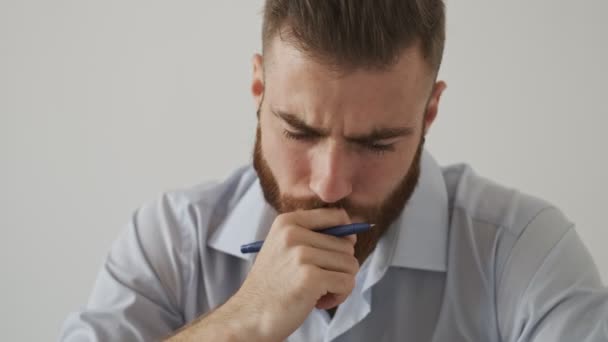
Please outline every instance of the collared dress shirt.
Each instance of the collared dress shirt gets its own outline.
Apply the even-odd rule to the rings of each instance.
[[[502,186],[477,175],[468,165],[439,166],[426,150],[422,158],[420,183],[400,216],[385,233],[358,272],[354,290],[331,319],[326,311],[314,309],[300,327],[287,340],[291,342],[308,341],[376,341],[456,342],[463,341],[541,342],[558,341],[575,342],[608,341],[608,292],[603,285],[590,255],[578,237],[574,225],[554,206],[542,200]],[[264,238],[277,214],[265,201],[256,173],[250,165],[238,170],[225,181],[167,193],[136,210],[126,228],[113,244],[99,273],[88,303],[66,319],[61,330],[60,341],[156,341],[223,303],[239,289],[254,262],[254,255],[240,254],[240,245]]]

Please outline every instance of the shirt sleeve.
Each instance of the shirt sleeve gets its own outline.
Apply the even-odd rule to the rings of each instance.
[[[499,326],[501,326],[503,341],[524,342],[567,341],[593,342],[608,341],[608,291],[602,284],[597,268],[571,223],[566,220],[559,211],[553,209],[541,213],[526,229],[513,249],[509,273],[511,279],[505,279],[498,296],[499,310],[501,305],[507,309],[499,313]]]
[[[196,240],[190,237],[184,206],[175,198],[165,195],[157,201],[144,206],[135,212],[129,224],[112,246],[97,277],[92,293],[86,306],[79,311],[70,314],[64,323],[60,335],[60,340],[68,342],[85,341],[159,341],[184,324],[183,314],[180,310],[184,295],[184,285],[190,276],[185,266],[187,256],[194,247],[190,244]]]

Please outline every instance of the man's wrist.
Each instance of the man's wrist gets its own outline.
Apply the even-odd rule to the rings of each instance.
[[[194,321],[183,327],[172,336],[165,341],[170,342],[184,342],[205,340],[206,341],[229,342],[241,342],[270,341],[265,336],[260,328],[264,325],[256,320],[256,316],[246,314],[244,310],[239,310],[239,306],[232,303],[226,303],[216,309],[201,316]]]
[[[273,340],[271,335],[272,331],[270,321],[267,314],[260,308],[251,308],[249,303],[242,303],[237,296],[233,296],[230,300],[217,309],[213,318],[211,324],[221,326],[225,329],[230,331],[232,341],[245,341],[249,342],[264,341],[264,342]]]

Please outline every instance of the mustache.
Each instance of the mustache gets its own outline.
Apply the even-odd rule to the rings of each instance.
[[[331,203],[327,203],[318,198],[313,197],[307,198],[298,198],[287,196],[282,196],[281,201],[295,205],[299,209],[309,210],[313,209],[324,208],[340,208],[344,209],[353,207],[349,200],[343,199],[337,202]]]
[[[309,210],[323,208],[330,208],[343,209],[351,216],[355,215],[359,216],[362,215],[367,217],[376,215],[379,207],[375,206],[365,206],[354,203],[348,198],[345,198],[333,203],[327,203],[316,197],[299,198],[283,195],[285,196],[281,196],[281,206],[284,211],[305,210]]]

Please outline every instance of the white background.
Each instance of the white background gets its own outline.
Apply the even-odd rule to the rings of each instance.
[[[192,185],[207,180],[220,179],[250,159],[255,123],[254,106],[249,94],[250,58],[260,46],[261,1],[88,1],[0,0],[0,202],[1,252],[0,313],[2,341],[44,341],[56,339],[61,322],[70,311],[85,303],[105,252],[134,209],[166,190]],[[436,125],[429,136],[428,146],[442,164],[469,162],[480,174],[544,198],[560,206],[578,226],[578,230],[594,256],[604,279],[608,279],[608,235],[606,218],[608,124],[605,81],[608,75],[608,36],[608,1],[552,1],[548,0],[499,2],[458,0],[448,2],[448,41],[441,76],[448,84]]]

